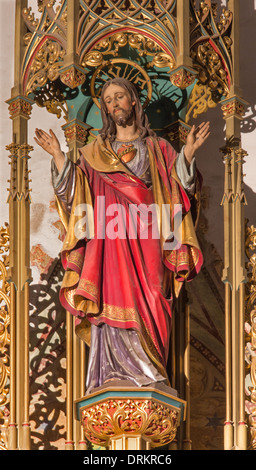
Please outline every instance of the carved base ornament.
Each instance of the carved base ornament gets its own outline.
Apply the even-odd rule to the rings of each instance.
[[[173,441],[175,437],[181,421],[185,419],[186,402],[172,395],[152,387],[136,388],[114,388],[104,388],[81,399],[76,402],[77,416],[83,426],[85,437],[92,443],[99,446],[105,447],[111,450],[136,450],[154,448],[163,446]]]

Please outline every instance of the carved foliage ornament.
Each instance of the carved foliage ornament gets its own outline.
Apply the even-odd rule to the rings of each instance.
[[[111,400],[91,406],[82,411],[81,421],[84,428],[85,435],[90,442],[98,445],[107,447],[111,438],[122,434],[131,435],[141,434],[145,439],[149,439],[152,447],[157,447],[162,446],[172,441],[176,435],[177,427],[179,423],[179,412],[164,405],[147,399],[135,400],[137,399],[123,399]]]
[[[250,449],[256,449],[256,228],[253,226],[246,226],[246,239],[245,241],[246,253],[248,261],[246,265],[247,271],[248,281],[246,285],[246,303],[245,301],[246,309],[245,314],[246,320],[250,326],[250,332],[247,339],[249,345],[248,351],[250,351],[248,357],[251,386],[249,388],[250,394],[250,405],[248,406],[249,416]]]
[[[36,90],[34,95],[34,99],[37,105],[41,107],[45,107],[47,110],[49,112],[56,115],[59,119],[62,115],[67,122],[68,118],[68,111],[66,102],[65,97],[58,84],[55,80],[54,82],[48,82],[42,87]]]
[[[212,99],[212,95],[211,90],[208,86],[201,83],[197,81],[194,86],[190,96],[187,108],[186,117],[185,122],[189,122],[191,115],[193,119],[197,118],[199,114],[206,112],[208,108],[213,108],[217,106],[217,103]]]
[[[90,93],[96,105],[100,107],[99,97],[101,93],[102,86],[107,80],[118,77],[124,78],[132,82],[141,92],[141,98],[143,107],[147,106],[152,96],[152,84],[149,74],[153,72],[156,68],[168,68],[170,73],[175,66],[175,61],[174,57],[171,53],[167,54],[162,48],[158,42],[151,37],[129,31],[112,34],[98,41],[91,51],[87,53],[83,60],[82,65],[87,68],[92,76],[90,83]],[[124,58],[125,52],[122,50],[125,46],[129,46],[130,55],[130,59]]]
[[[62,1],[55,7],[56,1],[39,0],[38,7],[41,17],[37,20],[29,7],[23,11],[25,21],[31,32],[26,35],[27,51],[24,73],[25,94],[33,93],[59,77],[63,83],[71,88],[75,88],[83,84],[86,78],[87,67],[95,69],[102,66],[103,62],[123,57],[123,48],[127,45],[137,53],[136,63],[145,68],[169,68],[171,84],[183,89],[194,83],[196,73],[192,70],[182,68],[175,71],[175,59],[177,47],[178,35],[175,13],[176,0],[162,2],[145,0],[141,2],[120,0],[118,4],[109,0],[100,2],[96,0],[88,1],[80,0],[80,16],[77,31],[77,53],[81,62],[63,70],[63,60],[66,53],[67,11],[66,2]],[[191,24],[191,56],[193,60],[193,68],[197,71],[199,83],[210,90],[211,97],[205,95],[205,104],[211,106],[228,94],[231,81],[231,48],[230,29],[232,22],[232,13],[225,7],[222,12],[218,17],[216,5],[209,0],[199,2],[199,8],[196,7],[196,2],[190,2]],[[63,106],[58,104],[55,98],[43,102],[49,111],[59,115]],[[201,95],[198,113],[203,109]],[[166,49],[159,46],[160,42],[165,43]],[[97,39],[104,32],[104,39]],[[125,25],[126,31],[119,29]],[[192,105],[195,112],[195,99]],[[143,29],[142,33],[134,32],[139,30]],[[147,63],[139,61],[144,58]]]
[[[119,77],[126,78],[143,90],[147,90],[147,96],[143,104],[144,108],[151,99],[152,91],[152,85],[147,70],[156,68],[164,68],[168,67],[171,72],[175,65],[175,60],[173,56],[164,52],[156,41],[141,34],[135,34],[131,32],[120,32],[112,35],[99,41],[94,47],[84,58],[82,64],[83,67],[94,69],[90,86],[90,92],[97,106],[100,107],[99,98],[102,86],[100,84],[109,79]],[[137,61],[123,58],[122,48],[127,45],[132,49],[136,50],[137,56]]]
[[[45,86],[49,82],[54,82],[59,76],[60,70],[63,65],[63,61],[66,51],[67,13],[66,0],[58,2],[55,9],[56,0],[38,0],[38,9],[40,17],[36,18],[30,7],[24,8],[22,12],[24,20],[29,31],[24,37],[24,41],[27,46],[24,56],[23,69],[23,92],[25,96],[32,94]],[[51,102],[45,97],[42,104],[47,107],[48,111],[53,112],[58,115],[62,106],[57,104],[56,100]]]
[[[9,330],[10,318],[10,287],[7,281],[7,271],[9,264],[8,252],[9,250],[9,227],[7,223],[5,226],[0,228],[0,424],[0,449],[7,449],[6,423],[8,420],[8,411],[7,406],[9,402],[9,383],[10,371],[9,354],[10,334]]]
[[[29,70],[29,74],[26,85],[26,95],[32,93],[38,88],[45,86],[48,80],[52,81],[56,80],[59,76],[60,70],[63,64],[62,63],[65,53],[65,51],[58,42],[47,39],[45,42],[36,54],[34,58],[31,66]]]
[[[154,55],[154,65],[163,67],[167,65],[173,68],[173,57],[177,33],[172,14],[177,0],[169,0],[165,6],[160,3],[147,0],[139,3],[135,1],[129,2],[122,0],[117,3],[113,2],[86,1],[80,0],[81,12],[78,28],[78,40],[77,51],[82,68],[87,64],[95,67],[102,63],[102,56],[108,54],[116,55],[118,48],[125,45],[128,41],[131,48],[137,49],[139,55]],[[46,84],[48,80],[53,81],[59,77],[66,49],[67,29],[67,11],[66,2],[62,1],[54,10],[55,0],[39,0],[38,7],[41,17],[37,20],[30,7],[23,9],[23,17],[30,31],[24,38],[27,45],[24,61],[24,93],[28,95]],[[145,38],[142,34],[135,34],[127,36],[118,33],[109,38],[100,41],[96,47],[99,51],[88,52],[91,47],[91,40],[94,45],[104,24],[111,34],[116,19],[116,27],[120,27],[128,17],[131,24],[137,28],[145,24],[149,25],[149,33],[153,31],[156,37],[163,35],[170,44],[170,54],[163,53],[159,47],[157,51],[155,40]],[[76,67],[70,68],[61,73],[62,82],[73,88],[81,84],[86,79],[76,63]],[[110,49],[114,43],[114,50]]]
[[[214,100],[219,101],[221,97],[228,95],[230,84],[232,79],[231,75],[232,67],[231,47],[232,41],[230,37],[230,29],[232,22],[232,13],[227,8],[223,8],[220,17],[217,16],[217,4],[212,4],[211,0],[200,1],[199,9],[196,8],[196,2],[191,2],[191,31],[190,35],[191,45],[191,56],[193,60],[193,66],[198,72],[198,78],[201,83],[209,86],[212,92]]]
[[[148,36],[165,37],[167,49],[174,53],[176,48],[177,36],[177,26],[173,15],[176,4],[176,0],[171,0],[163,2],[148,0],[137,1],[135,0],[120,0],[117,2],[109,0],[100,2],[96,0],[80,0],[82,12],[78,25],[78,52],[82,64],[87,53],[94,47],[93,45],[104,29],[104,35],[105,37],[116,29],[123,27],[134,28],[138,31],[142,31]]]
[[[152,57],[153,62],[149,65],[154,65],[158,67],[170,67],[170,69],[174,69],[175,60],[172,54],[164,53],[161,48],[156,42],[156,41],[141,34],[137,34],[130,32],[127,33],[119,32],[99,41],[92,50],[87,53],[82,60],[82,66],[93,66],[93,67],[101,65],[105,58],[110,56],[117,57],[121,48],[128,45],[133,49],[136,49],[139,56]]]
[[[217,93],[217,97],[222,95],[226,96],[229,92],[229,88],[227,80],[227,74],[220,57],[210,42],[206,42],[208,43],[198,45],[196,54],[196,58],[197,62],[202,66],[199,69],[199,80],[203,83],[207,83],[211,89]]]
[[[248,260],[246,264],[248,281],[246,285],[246,303],[247,321],[249,321],[250,312],[256,308],[256,228],[253,226],[246,226],[246,241],[245,239],[246,255]]]
[[[24,20],[30,32],[25,35],[25,43],[33,41],[33,33],[37,32],[36,37],[41,37],[50,33],[55,39],[61,43],[65,49],[66,38],[67,24],[67,10],[66,1],[62,0],[55,8],[56,0],[38,0],[38,12],[42,14],[39,19],[35,18],[35,14],[31,10],[33,8],[29,7],[24,8],[22,12]]]
[[[101,67],[105,62],[112,63],[119,58],[120,64],[123,59],[133,61],[135,69],[142,67],[146,70],[157,68],[168,68],[170,72],[174,69],[178,34],[174,11],[176,4],[176,0],[165,2],[143,0],[142,2],[121,0],[117,3],[109,0],[104,2],[99,2],[81,0],[81,9],[84,10],[80,17],[78,28],[78,52],[82,67],[96,68]],[[180,80],[180,76],[175,79]],[[183,76],[181,81],[185,81]]]

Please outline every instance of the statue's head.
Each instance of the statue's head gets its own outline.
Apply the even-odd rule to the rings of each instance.
[[[120,78],[115,78],[105,83],[102,89],[101,98],[101,111],[103,126],[100,132],[103,139],[107,138],[111,141],[115,140],[116,130],[116,124],[125,126],[130,124],[135,120],[137,127],[143,139],[149,135],[154,135],[154,133],[149,127],[147,116],[145,114],[136,89],[134,85],[126,79]],[[118,107],[118,103],[114,105],[110,97],[117,96],[122,97],[122,91],[124,92],[123,97],[123,110],[117,113],[113,108],[114,106]]]

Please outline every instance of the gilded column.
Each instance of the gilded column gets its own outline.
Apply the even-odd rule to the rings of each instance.
[[[187,416],[186,420],[184,424],[184,431],[182,445],[183,450],[192,450],[192,444],[190,432],[190,309],[188,304],[186,304],[185,309],[185,345],[186,345],[184,353],[184,377],[185,381],[184,386],[184,394],[183,398],[184,398],[187,404]]]
[[[227,147],[223,148],[224,154],[225,173],[224,184],[224,193],[222,201],[224,220],[224,267],[222,279],[225,284],[225,353],[226,375],[226,415],[224,427],[224,446],[226,450],[232,448],[234,438],[232,416],[232,374],[231,370],[232,362],[232,353],[231,348],[232,344],[231,331],[231,307],[232,303],[231,299],[232,289],[232,279],[231,275],[232,271],[232,245],[230,242],[230,237],[232,222],[232,202],[234,195],[231,176],[231,148]]]
[[[237,389],[238,389],[238,409],[237,414],[238,418],[237,431],[237,445],[239,449],[246,450],[247,448],[247,424],[245,414],[245,285],[247,278],[247,274],[245,268],[245,228],[244,205],[247,204],[243,188],[243,168],[244,158],[247,154],[242,148],[236,149],[237,176],[236,197],[235,206],[236,204],[236,226],[237,238],[236,259],[237,263],[236,276],[236,287],[238,291],[238,337],[236,342],[236,346],[238,350],[238,369],[239,371]]]
[[[246,407],[248,415],[248,423],[249,427],[248,432],[249,441],[248,448],[250,450],[256,450],[256,308],[255,310],[256,302],[255,294],[256,274],[256,228],[247,221],[246,232],[246,241],[245,245],[246,249],[247,262],[246,267],[247,267],[248,281],[246,287],[246,320],[247,324],[246,347],[247,376],[250,380],[248,388],[249,389],[250,395],[246,397],[247,402]]]
[[[11,97],[8,101],[13,131],[13,142],[6,148],[10,152],[11,164],[11,172],[9,194],[10,258],[9,278],[11,294],[11,316],[10,333],[11,337],[10,360],[11,369],[10,376],[10,404],[9,449],[30,449],[29,397],[29,335],[28,326],[29,296],[28,287],[31,280],[30,259],[30,199],[28,163],[29,153],[33,148],[27,144],[27,122],[30,116],[33,102],[22,95],[22,82],[21,71],[25,45],[23,39],[26,29],[22,16],[22,11],[27,5],[27,0],[16,0],[15,24],[14,86],[11,92]]]
[[[10,354],[10,408],[9,441],[10,449],[18,448],[25,450],[30,449],[30,434],[29,411],[30,398],[29,391],[29,283],[31,279],[29,242],[30,238],[30,196],[28,163],[29,153],[33,148],[27,144],[13,143],[6,147],[10,154],[11,162],[11,172],[8,202],[9,206],[10,240],[10,262],[9,273],[11,310],[10,319],[10,335],[11,339]],[[22,120],[21,113],[17,111],[16,117],[12,116],[13,119]],[[17,140],[21,141],[25,134],[16,133]]]
[[[178,47],[176,53],[176,67],[170,77],[172,84],[182,89],[190,85],[194,82],[196,75],[195,71],[192,67],[192,60],[190,56],[190,0],[177,0],[177,15],[178,37]]]
[[[73,401],[84,395],[85,379],[85,346],[83,342],[78,339],[75,333],[74,320],[67,311],[66,321],[67,329],[67,413],[66,445],[65,446],[66,450],[82,449],[86,447],[83,434],[83,430],[79,422],[75,419],[73,409]],[[85,79],[84,69],[80,65],[80,59],[77,50],[77,27],[79,20],[79,13],[80,3],[75,0],[68,0],[67,5],[67,48],[63,66],[60,71],[60,78],[63,83],[73,89],[77,87],[83,83]],[[63,127],[67,143],[69,147],[69,157],[72,161],[76,161],[78,157],[78,148],[84,145],[87,135],[88,126],[78,118],[67,122]]]
[[[4,227],[0,227],[0,359],[0,378],[1,376],[0,385],[0,450],[8,450],[8,433],[9,413],[6,411],[9,405],[10,397],[9,389],[10,377],[10,317],[11,313],[10,308],[10,287],[7,281],[8,276],[9,258],[9,226],[6,222]]]
[[[67,401],[67,417],[66,444],[65,446],[66,450],[82,449],[86,448],[86,443],[84,439],[84,433],[80,422],[75,419],[73,408],[73,401],[76,400],[85,394],[86,355],[85,344],[77,336],[75,332],[74,318],[73,318],[68,311],[66,315],[67,335]],[[69,149],[69,157],[72,161],[76,161],[78,157],[78,149],[84,145],[87,138],[88,130],[88,126],[80,120],[74,119],[62,126]]]
[[[75,88],[83,83],[85,79],[85,73],[84,68],[80,66],[80,60],[79,56],[77,52],[77,26],[79,22],[79,14],[80,2],[76,0],[67,0],[67,47],[66,54],[64,58],[64,64],[60,72],[60,78],[63,83],[71,88]]]
[[[172,386],[178,389],[180,396],[187,401],[187,415],[186,422],[181,424],[178,430],[177,435],[172,441],[169,448],[173,450],[180,449],[191,450],[190,429],[190,415],[189,404],[190,400],[189,377],[190,359],[189,352],[190,332],[189,313],[188,298],[184,288],[179,297],[177,304],[177,309],[179,313],[176,317],[172,330],[172,381]],[[178,44],[176,52],[176,66],[174,70],[170,75],[170,79],[173,85],[183,90],[194,82],[196,74],[192,66],[192,59],[190,55],[190,0],[177,0],[177,12]],[[185,142],[191,127],[180,119],[172,124],[168,130],[166,136],[171,142],[176,150],[180,151]]]
[[[74,437],[73,408],[73,335],[73,322],[70,314],[66,311],[66,383],[66,433],[65,450],[74,450]]]
[[[177,19],[179,35],[178,47],[177,64],[178,66],[183,65],[192,67],[192,60],[190,56],[190,27],[189,29],[190,21],[189,11],[190,9],[190,2],[187,0],[178,0],[177,3]]]
[[[252,310],[250,315],[251,323],[251,346],[252,352],[251,357],[250,374],[251,382],[252,386],[250,387],[251,395],[251,408],[249,418],[250,445],[250,449],[255,450],[256,448],[256,310]]]
[[[174,344],[172,348],[172,352],[175,358],[172,362],[172,366],[174,369],[174,373],[172,370],[174,381],[171,385],[179,391],[179,396],[186,401],[187,406],[186,421],[182,422],[177,432],[177,435],[168,448],[174,450],[182,449],[183,450],[191,450],[192,446],[192,442],[190,438],[190,373],[189,375],[190,367],[190,311],[187,294],[183,287],[183,291],[181,292],[177,301],[177,310],[179,314],[173,316],[177,317],[173,326],[172,342],[174,339]]]
[[[66,315],[67,339],[67,386],[66,409],[66,442],[65,446],[66,450],[82,449],[86,447],[83,435],[83,430],[80,424],[75,418],[73,408],[73,402],[85,393],[84,389],[85,385],[85,345],[78,338],[75,333],[74,320],[68,311]],[[84,69],[79,65],[80,60],[77,51],[77,27],[79,20],[79,14],[80,2],[73,0],[67,0],[67,47],[63,65],[60,71],[60,78],[63,83],[73,89],[77,87],[83,83],[85,79]],[[76,161],[78,157],[78,148],[85,144],[87,133],[87,126],[81,120],[73,119],[65,124],[63,128],[69,149],[69,157],[72,161]]]
[[[243,176],[242,172],[244,152],[240,147],[240,123],[243,116],[245,102],[241,98],[239,79],[239,0],[229,0],[228,7],[233,15],[231,39],[232,39],[232,81],[229,95],[222,103],[223,116],[226,122],[226,139],[227,143],[225,153],[226,166],[225,189],[223,204],[224,208],[224,246],[225,266],[223,274],[223,280],[226,284],[226,398],[226,419],[224,431],[224,448],[245,450],[247,446],[247,426],[245,420],[245,372],[244,357],[245,353],[244,330],[244,285],[246,281],[245,263],[244,216],[244,206],[246,202],[243,190]]]

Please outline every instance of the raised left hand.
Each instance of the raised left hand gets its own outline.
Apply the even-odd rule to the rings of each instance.
[[[184,150],[186,158],[188,161],[190,163],[196,151],[202,146],[209,136],[210,134],[210,123],[208,122],[203,122],[197,127],[193,125],[187,137],[186,145]]]

